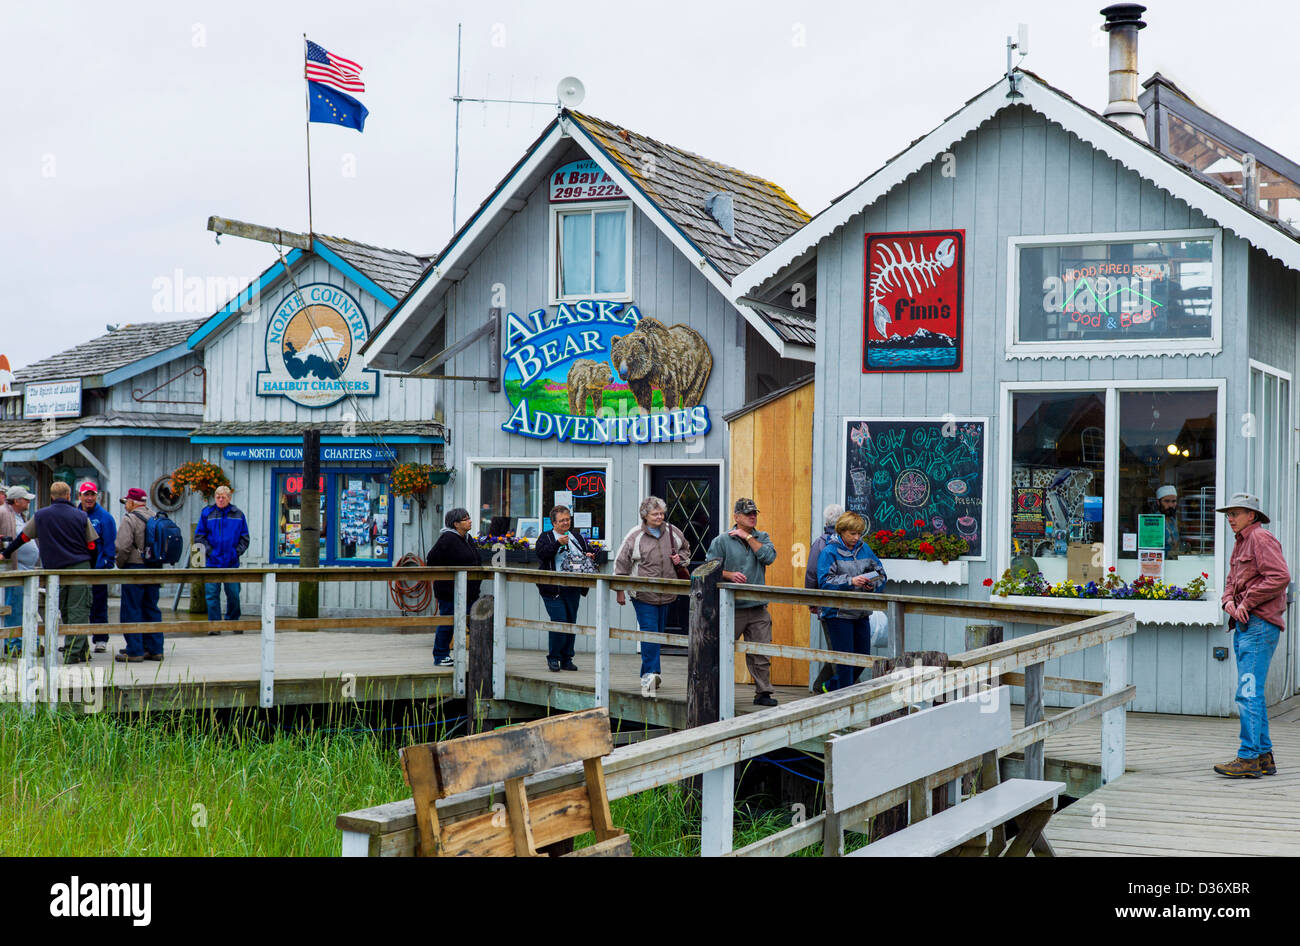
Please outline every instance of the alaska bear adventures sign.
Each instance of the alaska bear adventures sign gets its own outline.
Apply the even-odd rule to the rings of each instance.
[[[265,344],[267,370],[256,373],[255,394],[260,397],[284,397],[307,408],[326,408],[347,396],[373,397],[378,395],[378,371],[364,369],[360,360],[352,357],[369,336],[369,323],[362,308],[348,292],[326,283],[312,283],[300,287],[300,292],[290,290],[268,321]]]
[[[707,433],[711,426],[707,407],[701,403],[713,364],[711,350],[697,331],[682,323],[670,326],[641,313],[635,305],[605,301],[585,300],[556,306],[553,315],[545,307],[521,316],[511,312],[505,318],[503,387],[513,410],[501,430],[526,437],[582,444],[632,444],[680,441]]]
[[[961,371],[962,361],[964,259],[964,230],[866,234],[865,241],[865,266],[863,372],[940,371]]]

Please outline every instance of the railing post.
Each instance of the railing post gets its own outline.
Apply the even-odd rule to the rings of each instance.
[[[595,674],[595,696],[596,706],[609,706],[610,664],[609,657],[609,612],[608,605],[609,583],[608,579],[600,578],[596,580],[596,601]]]
[[[735,605],[734,592],[729,589],[719,589],[719,678],[719,689],[718,714],[719,720],[732,719],[735,714]]]
[[[453,634],[452,650],[453,656],[453,697],[464,698],[466,694],[467,648],[467,572],[457,570],[454,581]]]
[[[1045,665],[1042,661],[1025,667],[1024,704],[1024,725],[1028,727],[1044,719],[1043,682]],[[1026,747],[1024,751],[1024,778],[1042,780],[1044,776],[1044,740],[1039,740]]]
[[[504,699],[506,694],[506,658],[507,654],[506,627],[507,607],[506,602],[507,584],[505,574],[497,570],[493,576],[494,607],[493,612],[493,648],[492,671],[493,691],[495,699]]]
[[[34,680],[38,647],[39,604],[40,576],[33,575],[24,580],[22,655],[19,664],[18,694],[21,710],[25,716],[34,713],[35,684]]]
[[[1123,705],[1101,714],[1101,782],[1104,786],[1124,774],[1126,747],[1126,710]],[[1112,639],[1104,643],[1104,671],[1103,694],[1110,694],[1122,689],[1128,684],[1128,656],[1129,638],[1125,636]]]
[[[886,603],[886,613],[889,624],[890,643],[888,657],[901,658],[905,650],[904,608],[900,602],[892,601]]]
[[[60,583],[59,575],[50,575],[47,580],[47,590],[45,614],[45,653],[43,661],[44,677],[41,696],[51,711],[55,710],[57,705],[57,676],[59,656],[58,645],[61,614],[59,609]]]
[[[705,772],[702,777],[701,822],[701,857],[723,856],[733,850],[734,765],[728,765]]]
[[[259,706],[264,709],[274,706],[274,654],[276,603],[276,580],[274,572],[268,571],[263,574],[261,608],[261,664],[259,698]]]
[[[720,653],[719,635],[720,631],[719,614],[720,590],[717,586],[721,576],[721,561],[709,560],[695,569],[691,576],[687,696],[687,726],[690,728],[719,721],[719,671],[716,663]]]

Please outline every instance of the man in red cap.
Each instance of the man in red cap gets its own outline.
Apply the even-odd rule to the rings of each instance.
[[[99,535],[98,558],[90,563],[94,569],[114,568],[115,547],[117,527],[112,517],[98,502],[98,487],[94,481],[84,481],[79,488],[80,505]],[[91,585],[90,624],[108,624],[108,584]],[[92,637],[94,653],[104,653],[109,639],[108,634],[97,634]]]
[[[144,555],[149,517],[146,503],[147,495],[143,489],[131,488],[121,500],[125,510],[115,544],[117,567],[125,569],[145,568]],[[121,624],[161,622],[161,615],[158,605],[160,584],[148,584],[122,583]],[[159,661],[163,660],[163,634],[125,633],[126,647],[114,657],[117,662],[140,662],[147,659]]]

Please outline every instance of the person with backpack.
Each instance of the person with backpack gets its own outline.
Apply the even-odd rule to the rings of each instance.
[[[227,486],[218,486],[214,494],[214,504],[204,508],[195,532],[195,541],[206,548],[205,568],[235,568],[239,566],[239,559],[249,546],[250,534],[244,513],[230,503],[231,489]],[[232,621],[241,618],[240,587],[237,582],[206,582],[205,589],[209,622],[221,622],[221,592],[224,587],[226,598],[225,620]],[[220,630],[209,630],[209,636],[220,635]]]
[[[690,560],[690,548],[681,530],[665,521],[667,510],[665,502],[657,496],[648,496],[639,506],[640,524],[629,531],[621,544],[615,559],[614,575],[649,578],[675,579]],[[664,633],[670,605],[677,599],[675,594],[644,591],[632,592],[633,606],[639,629],[645,632]],[[640,680],[642,695],[654,699],[661,682],[660,644],[642,640]],[[625,592],[619,589],[616,594],[617,604],[626,605]]]
[[[145,490],[131,487],[121,501],[125,508],[115,545],[117,567],[123,569],[137,569],[160,566],[157,549],[163,540],[148,514]],[[158,623],[162,619],[158,605],[160,585],[122,582],[120,622],[124,624],[135,623]],[[124,635],[127,646],[114,657],[117,662],[134,663],[145,660],[162,661],[163,657],[163,633],[129,633]]]

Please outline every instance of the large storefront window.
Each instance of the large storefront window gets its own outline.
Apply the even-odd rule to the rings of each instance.
[[[574,512],[574,526],[589,538],[607,541],[607,471],[604,466],[484,466],[479,470],[479,495],[478,534],[484,536],[510,533],[533,542],[541,532],[551,529],[550,510],[557,505],[567,505]]]
[[[1121,390],[1100,391],[1015,392],[1010,396],[1012,417],[1010,523],[1010,564],[1013,574],[1037,569],[1047,581],[1101,582],[1112,564],[1118,577],[1129,584],[1143,575],[1163,580],[1166,584],[1184,586],[1206,573],[1209,587],[1216,587],[1216,536],[1220,524],[1214,512],[1218,495],[1218,390]],[[1114,487],[1106,488],[1108,459],[1115,465]],[[1108,410],[1119,424],[1107,426]]]
[[[1015,394],[1013,399],[1011,567],[1015,575],[1023,568],[1032,572],[1035,564],[1047,580],[1054,583],[1068,577],[1071,549],[1079,547],[1102,541],[1103,490],[1105,466],[1105,392]]]
[[[1013,253],[1018,289],[1012,343],[1109,344],[1148,343],[1176,339],[1210,341],[1215,337],[1217,236],[1208,230],[1191,233],[1153,235],[1150,239],[1083,242],[1064,241],[1047,244],[1019,241]]]
[[[327,470],[320,477],[321,511],[320,565],[363,564],[390,564],[392,559],[390,542],[393,505],[386,471],[361,471]],[[273,488],[276,499],[273,524],[274,542],[273,560],[280,563],[298,563],[301,555],[301,498],[303,479],[301,471],[273,471]]]

